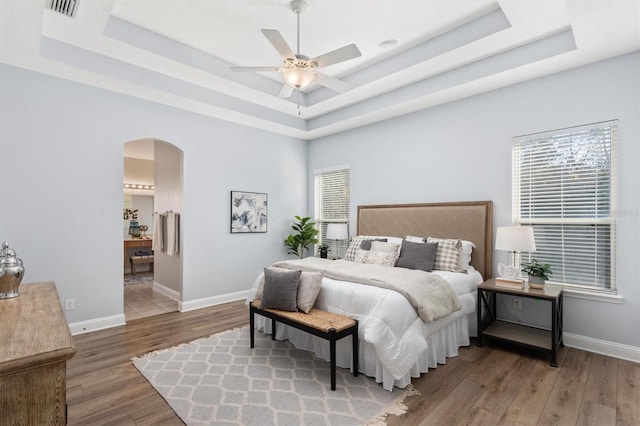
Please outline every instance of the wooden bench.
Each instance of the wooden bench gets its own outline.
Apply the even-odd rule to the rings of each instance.
[[[131,273],[135,276],[136,272],[135,271],[135,265],[138,264],[150,264],[150,271],[153,272],[154,260],[154,255],[137,255],[135,256],[131,256],[130,261],[131,269]]]
[[[250,305],[250,347],[254,349],[254,313],[272,319],[272,339],[275,340],[276,330],[276,321],[322,338],[329,341],[330,347],[331,390],[336,390],[336,342],[346,336],[352,335],[353,376],[358,377],[358,321],[349,317],[313,308],[309,313],[299,312],[292,312],[273,309],[260,309],[260,300],[254,300]]]

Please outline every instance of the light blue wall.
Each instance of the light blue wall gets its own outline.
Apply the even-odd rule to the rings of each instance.
[[[476,200],[492,200],[494,204],[494,226],[511,224],[511,159],[512,137],[542,131],[613,119],[619,119],[619,174],[617,268],[619,294],[624,298],[622,305],[571,298],[565,298],[565,332],[640,348],[640,287],[638,269],[640,254],[639,198],[640,94],[640,53],[631,54],[542,78],[336,135],[312,141],[309,148],[308,192],[313,193],[313,170],[344,164],[351,164],[351,217],[355,218],[357,206],[361,204],[377,204]],[[536,323],[537,306],[524,303],[520,319],[527,323]],[[507,262],[506,253],[494,252],[495,262]],[[313,199],[309,200],[308,211],[313,211]],[[352,230],[357,228],[352,218]]]
[[[0,65],[0,240],[8,240],[23,260],[26,268],[25,283],[54,279],[61,299],[74,298],[76,310],[67,312],[70,323],[123,314],[123,263],[122,221],[123,143],[148,137],[170,142],[184,152],[183,236],[184,262],[183,292],[185,302],[245,290],[251,287],[259,269],[287,255],[282,243],[294,215],[303,213],[306,207],[306,171],[307,143],[293,138],[277,135],[4,65]],[[230,190],[263,192],[269,195],[268,230],[266,234],[229,234]]]

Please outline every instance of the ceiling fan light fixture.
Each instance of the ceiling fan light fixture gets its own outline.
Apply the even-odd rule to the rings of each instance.
[[[296,60],[289,59],[285,62],[283,74],[285,82],[291,86],[297,89],[303,88],[310,84],[316,77],[315,69],[316,67],[314,62],[309,62],[307,58],[301,55],[296,55]]]

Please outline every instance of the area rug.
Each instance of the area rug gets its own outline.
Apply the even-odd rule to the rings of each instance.
[[[151,272],[143,272],[141,273],[137,273],[136,275],[128,274],[124,276],[124,285],[136,284],[145,283],[154,283],[154,274]]]
[[[249,348],[249,328],[245,327],[218,334],[180,346],[147,354],[142,357],[133,359],[133,363],[187,425],[340,425],[385,424],[384,420],[387,414],[402,414],[407,410],[403,402],[407,396],[418,393],[412,387],[402,390],[386,391],[371,378],[361,375],[354,377],[348,369],[338,368],[336,379],[337,387],[335,391],[330,391],[330,372],[329,363],[316,357],[310,352],[299,350],[287,342],[273,341],[264,333],[255,333],[255,349]]]

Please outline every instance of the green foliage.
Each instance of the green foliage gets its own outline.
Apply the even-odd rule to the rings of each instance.
[[[307,250],[309,245],[316,244],[318,241],[316,237],[319,231],[315,227],[315,223],[311,221],[310,217],[301,218],[300,216],[295,216],[297,222],[292,225],[292,229],[296,232],[294,234],[290,234],[284,241],[284,245],[289,248],[288,254],[293,254],[303,259],[304,250]]]
[[[522,272],[526,272],[528,275],[540,277],[545,280],[549,280],[549,276],[552,275],[551,266],[550,264],[540,264],[537,259],[533,259],[529,262],[523,263]]]

